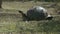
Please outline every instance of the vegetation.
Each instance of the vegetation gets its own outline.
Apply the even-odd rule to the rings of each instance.
[[[22,15],[18,13],[18,10],[16,9],[23,10],[25,12],[27,9],[33,6],[34,3],[29,4],[29,2],[27,2],[23,4],[23,3],[19,3],[19,2],[18,3],[16,2],[14,3],[14,2],[9,3],[7,2],[5,3],[3,2],[2,6],[4,9],[0,9],[0,11],[1,13],[0,13],[0,34],[51,34],[52,33],[52,34],[59,34],[60,33],[60,15],[58,15],[55,13],[55,11],[52,11],[52,10],[55,10],[51,8],[49,8],[49,9],[47,8],[48,10],[51,10],[51,11],[48,11],[51,12],[54,17],[52,20],[41,20],[41,21],[29,21],[30,22],[22,21]],[[47,2],[44,2],[40,4],[39,2],[35,4],[36,7],[37,5],[40,6],[42,4]],[[47,4],[50,4],[50,3],[47,3]],[[60,5],[60,2],[59,5]],[[18,4],[16,5],[16,4]],[[19,5],[17,6],[17,5]],[[45,5],[44,5],[45,6]],[[14,9],[14,10],[13,9]],[[52,11],[52,12],[51,11]],[[55,13],[55,14],[54,13]],[[55,16],[54,15],[55,15]]]
[[[52,2],[57,2],[55,1],[59,2],[60,0],[2,0],[5,1],[41,1]]]

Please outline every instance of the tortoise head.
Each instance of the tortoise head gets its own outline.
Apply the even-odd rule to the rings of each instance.
[[[46,19],[48,20],[52,20],[53,16],[49,15],[48,15]]]

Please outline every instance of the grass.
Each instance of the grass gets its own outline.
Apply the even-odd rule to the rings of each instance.
[[[18,10],[22,10],[22,11],[26,12],[28,9],[31,8],[33,5],[41,5],[42,3],[38,2],[34,4],[33,2],[30,2],[30,3],[29,2],[21,3],[21,2],[3,2],[2,6],[4,9],[0,9],[0,32],[2,32],[0,34],[2,33],[3,34],[4,33],[5,34],[6,33],[6,34],[12,33],[12,34],[17,34],[18,33],[19,34],[20,33],[20,34],[24,34],[25,33],[25,34],[36,34],[37,33],[37,34],[51,34],[52,33],[52,34],[59,34],[60,31],[60,16],[54,16],[54,18],[52,20],[41,20],[41,21],[29,21],[30,22],[22,21],[22,15],[20,13],[18,13]],[[52,8],[49,8],[49,10],[51,10],[51,12],[53,15],[55,15],[56,13],[53,12],[53,13],[52,12],[54,9],[52,10]],[[50,13],[50,11],[49,12]],[[45,2],[44,2],[45,3]],[[48,3],[48,2],[47,2]],[[54,14],[53,13],[54,13]]]

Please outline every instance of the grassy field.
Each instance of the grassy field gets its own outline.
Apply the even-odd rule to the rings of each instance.
[[[27,22],[25,21],[21,21],[23,20],[22,16],[18,11],[18,10],[22,10],[25,14],[27,10],[33,6],[45,6],[42,4],[53,4],[50,2],[36,2],[38,3],[30,2],[24,2],[26,3],[18,2],[3,2],[2,5],[2,9],[0,9],[0,34],[60,34],[59,31],[60,33],[60,15],[57,15],[55,11],[54,12],[54,8],[46,8],[48,11],[48,13],[51,13],[54,17],[52,20],[47,20],[35,21],[31,21]],[[56,16],[54,16],[54,15],[55,15]]]

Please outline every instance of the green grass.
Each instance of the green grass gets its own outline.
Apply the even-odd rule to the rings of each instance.
[[[23,34],[26,33],[26,34],[36,34],[37,33],[37,34],[51,34],[52,33],[52,34],[59,34],[60,31],[60,16],[59,15],[58,16],[56,15],[56,16],[54,16],[54,18],[52,20],[41,20],[41,21],[29,21],[30,22],[22,21],[22,15],[20,13],[18,13],[18,10],[22,10],[22,11],[26,12],[28,9],[31,8],[33,5],[41,5],[43,3],[39,4],[40,2],[38,2],[35,4],[33,2],[32,3],[31,2],[29,3],[28,2],[22,3],[21,2],[3,2],[2,7],[3,7],[3,9],[0,9],[0,32],[2,32],[0,33],[1,34],[1,33],[9,33],[9,32],[12,32],[13,34],[17,34],[17,33],[23,33]],[[54,13],[54,12],[52,13],[53,10],[50,8],[49,10],[51,10],[52,15],[54,13],[54,15],[57,13]],[[50,11],[49,11],[50,14]],[[45,3],[45,2],[44,2]],[[48,2],[47,3],[48,3]]]
[[[1,26],[0,31],[10,31],[8,30],[13,31],[32,31],[37,32],[35,31],[40,32],[48,32],[46,31],[55,32],[59,32],[60,30],[60,23],[59,19],[60,21],[59,17],[60,17],[59,15],[58,18],[56,17],[52,19],[54,20],[48,20],[36,21],[30,21],[27,23],[24,21],[22,21],[14,19],[14,17],[12,17],[13,20],[11,22],[11,16],[8,20],[5,16],[5,20],[4,18],[2,19],[0,19],[1,20],[0,23]],[[7,17],[8,17],[8,16],[7,15]],[[0,16],[0,18],[1,18],[1,17]],[[57,21],[56,19],[57,18]],[[3,21],[3,19],[4,19],[4,20]]]

